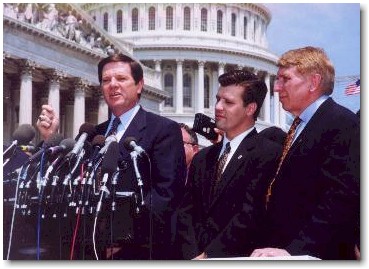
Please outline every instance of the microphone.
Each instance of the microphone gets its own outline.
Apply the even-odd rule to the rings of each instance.
[[[72,156],[76,156],[81,150],[83,147],[86,140],[91,140],[94,136],[96,132],[95,126],[89,123],[85,123],[80,126],[78,137],[77,135],[76,139],[76,143],[71,153]]]
[[[90,159],[89,163],[93,163],[102,147],[104,146],[105,142],[105,136],[101,135],[96,135],[93,139],[91,145],[92,143],[93,152],[90,157]]]
[[[144,201],[143,188],[143,182],[138,168],[137,159],[138,156],[143,153],[147,154],[146,153],[141,147],[136,144],[136,139],[133,137],[127,137],[124,141],[124,146],[127,150],[131,151],[130,154],[132,160],[134,165],[134,169],[138,185],[140,190],[141,199],[141,203],[142,207],[145,203]]]
[[[22,124],[13,132],[12,137],[13,141],[11,145],[3,152],[3,156],[4,160],[12,156],[13,152],[17,145],[25,145],[29,144],[31,140],[35,137],[36,132],[34,127],[29,124]]]
[[[43,144],[41,149],[33,155],[30,158],[28,162],[30,163],[39,160],[44,152],[50,147],[52,147],[56,146],[63,140],[63,136],[61,134],[57,133],[52,135],[43,143]]]
[[[120,154],[119,150],[119,146],[118,142],[114,141],[112,142],[111,142],[107,150],[106,151],[103,161],[102,160],[101,172],[103,175],[102,182],[103,184],[100,189],[100,197],[96,210],[96,217],[101,210],[102,202],[102,200],[105,192],[108,196],[110,193],[106,185],[109,178],[114,172],[116,172],[118,166],[118,162]]]
[[[136,151],[139,156],[140,156],[144,153],[146,153],[144,149],[138,145],[137,146],[137,142],[136,138],[132,137],[127,137],[124,141],[124,147],[129,151]]]
[[[25,145],[30,143],[30,141],[32,141],[35,136],[36,132],[34,127],[32,125],[28,124],[22,124],[14,131],[12,136],[13,140],[17,140],[18,142],[18,144]]]
[[[19,148],[19,149],[25,152],[29,152],[32,153],[36,151],[37,147],[30,145],[21,145],[17,147]]]
[[[59,153],[59,155],[51,164],[48,168],[46,172],[45,177],[47,177],[56,167],[60,167],[59,166],[63,160],[66,153],[72,150],[75,144],[76,143],[74,139],[70,138],[68,138],[61,141],[59,146],[57,146],[51,147],[46,150],[46,153],[50,154],[54,154]]]

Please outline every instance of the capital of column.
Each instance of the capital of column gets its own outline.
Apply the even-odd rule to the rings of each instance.
[[[205,64],[205,61],[201,60],[198,60],[198,66],[203,68]]]
[[[3,60],[5,60],[11,58],[11,55],[9,53],[5,52],[3,52]]]
[[[63,71],[56,69],[46,70],[46,75],[50,82],[51,83],[60,83],[62,79],[63,79],[67,76],[66,75]]]
[[[85,93],[89,87],[90,85],[88,81],[84,79],[80,78],[79,78],[77,79],[76,79],[74,83],[75,91],[77,93]]]
[[[220,68],[224,69],[224,68],[226,64],[227,63],[221,62],[218,63],[219,67]]]
[[[176,59],[177,66],[178,65],[183,65],[184,60],[182,59]]]
[[[32,73],[35,69],[37,66],[37,64],[33,61],[26,59],[28,60],[21,60],[19,66],[21,69],[21,74],[24,75],[32,75]]]

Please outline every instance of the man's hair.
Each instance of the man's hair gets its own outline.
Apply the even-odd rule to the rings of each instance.
[[[257,104],[257,108],[254,114],[254,120],[256,120],[259,114],[264,100],[267,92],[267,87],[264,81],[260,78],[251,72],[246,70],[233,70],[223,74],[218,78],[220,85],[224,87],[232,85],[242,86],[244,90],[242,98],[245,108],[249,104],[254,102]]]
[[[131,74],[134,80],[136,85],[143,79],[143,70],[140,64],[139,63],[128,56],[123,54],[113,54],[101,60],[98,64],[98,74],[99,82],[101,85],[102,79],[102,71],[104,66],[109,63],[114,62],[121,62],[128,63],[130,66],[131,70]]]
[[[326,95],[332,94],[334,86],[335,75],[335,71],[334,67],[324,50],[320,48],[309,46],[288,51],[282,55],[278,62],[278,67],[283,68],[296,67],[299,73],[304,74],[320,74],[322,78],[321,88]]]
[[[189,141],[193,144],[198,145],[198,138],[196,133],[187,125],[183,123],[179,123],[180,128],[184,129],[184,130],[189,134],[190,138],[191,141]]]

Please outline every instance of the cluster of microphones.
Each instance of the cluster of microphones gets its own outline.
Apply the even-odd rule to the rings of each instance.
[[[35,212],[34,208],[41,209],[42,218],[49,217],[55,218],[66,217],[71,212],[96,215],[100,212],[102,201],[108,197],[111,201],[111,210],[115,211],[115,190],[119,177],[119,165],[120,153],[119,144],[114,135],[106,137],[102,135],[96,134],[95,126],[85,122],[80,128],[79,133],[75,139],[69,138],[64,139],[60,134],[54,134],[46,140],[38,147],[30,145],[35,136],[35,130],[31,125],[25,124],[19,126],[12,135],[13,141],[3,152],[3,168],[10,166],[15,162],[19,151],[30,153],[20,166],[4,175],[3,183],[4,189],[4,202],[11,204],[24,215],[30,215]],[[124,147],[130,152],[135,169],[139,190],[137,195],[140,200],[140,204],[144,205],[143,193],[142,189],[143,185],[137,164],[137,157],[142,156],[145,152],[136,142],[135,138],[129,137],[124,140]]]

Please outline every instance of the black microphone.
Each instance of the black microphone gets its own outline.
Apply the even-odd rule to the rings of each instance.
[[[95,126],[89,123],[85,123],[80,126],[78,137],[77,135],[76,139],[76,143],[71,153],[72,156],[76,156],[82,149],[86,140],[91,141],[91,139],[95,136],[96,132]]]
[[[96,135],[93,139],[91,144],[92,144],[93,151],[89,159],[91,160],[88,162],[93,163],[99,152],[104,145],[105,143],[105,136],[101,135]]]
[[[111,142],[105,154],[104,158],[102,162],[101,171],[103,175],[102,182],[103,184],[100,189],[100,197],[96,210],[96,216],[97,216],[101,209],[102,204],[102,200],[105,192],[108,196],[110,193],[106,185],[108,180],[113,174],[117,170],[119,157],[120,155],[118,142],[114,141],[112,142]]]
[[[129,151],[136,151],[139,156],[140,156],[144,153],[146,153],[144,149],[138,145],[137,146],[137,142],[136,138],[132,137],[127,137],[124,141],[124,147]]]
[[[35,129],[32,125],[28,124],[22,124],[14,131],[12,136],[13,140],[17,140],[19,145],[26,145],[30,143],[33,139],[34,138],[36,133]]]
[[[63,136],[61,134],[57,133],[52,135],[43,143],[43,144],[40,150],[30,157],[29,162],[31,163],[40,159],[42,155],[48,148],[56,146],[63,140]]]
[[[12,137],[13,141],[11,145],[3,152],[3,156],[4,160],[12,156],[13,152],[17,145],[26,145],[30,143],[35,136],[36,131],[34,127],[29,124],[22,124],[13,132]]]
[[[68,138],[61,141],[59,146],[49,147],[50,148],[46,149],[46,153],[53,154],[59,153],[59,155],[51,164],[48,168],[46,172],[45,177],[49,175],[54,169],[58,167],[65,158],[64,157],[66,154],[72,150],[75,144],[76,143],[74,139],[70,138]]]

